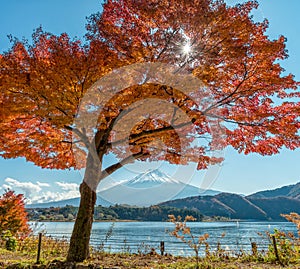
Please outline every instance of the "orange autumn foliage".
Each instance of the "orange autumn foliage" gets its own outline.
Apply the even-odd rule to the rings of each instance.
[[[28,221],[27,214],[25,210],[24,196],[21,194],[15,194],[15,192],[11,190],[7,190],[0,198],[0,234],[9,231],[12,236],[19,238],[23,238],[29,235],[31,230],[29,226]]]
[[[280,61],[288,57],[285,47],[285,40],[283,36],[271,41],[267,35],[268,21],[254,22],[250,12],[258,6],[257,1],[249,1],[233,7],[227,6],[223,0],[148,0],[107,0],[101,13],[92,15],[88,20],[86,42],[72,39],[66,34],[56,36],[38,29],[34,32],[32,44],[16,40],[11,49],[0,56],[0,155],[5,158],[23,157],[43,168],[65,169],[86,167],[84,180],[94,192],[101,180],[121,167],[136,160],[145,161],[166,161],[172,164],[185,165],[192,162],[197,164],[197,169],[206,169],[209,165],[223,160],[209,154],[214,151],[229,146],[244,154],[255,153],[270,155],[278,153],[282,148],[295,149],[300,146],[299,131],[299,82],[295,81],[292,74],[284,74]],[[75,120],[82,101],[94,83],[127,66],[138,63],[161,63],[169,66],[202,82],[203,88],[195,87],[188,94],[174,87],[153,82],[138,83],[124,88],[107,101],[101,109],[93,128],[80,128]],[[75,224],[77,232],[71,245],[90,236],[79,232],[84,228],[90,229],[95,198],[85,185],[81,185],[82,202],[81,226]],[[96,103],[82,108],[87,115],[84,119],[90,125],[88,116],[97,110],[97,102],[105,97],[109,88],[100,88],[92,99]],[[87,257],[88,239],[76,248],[71,248],[72,255],[68,259],[80,261]],[[112,82],[111,88],[134,80],[130,74],[124,81],[121,75]],[[106,154],[113,154],[117,162],[107,167],[101,165]],[[138,108],[141,114],[128,117],[133,108]],[[174,110],[161,109],[170,104]],[[178,117],[178,111],[182,112],[186,117]],[[182,50],[186,43],[190,50]],[[159,75],[163,78],[165,74],[163,69]],[[151,102],[154,98],[157,102],[155,107]],[[121,122],[120,128],[114,128]],[[77,258],[78,253],[84,253]]]
[[[269,40],[265,33],[269,22],[254,23],[249,15],[252,9],[257,7],[257,3],[252,1],[233,7],[228,7],[221,1],[144,1],[124,0],[122,1],[108,1],[104,6],[103,13],[90,16],[87,28],[88,43],[84,44],[77,40],[71,40],[67,34],[56,36],[38,29],[34,33],[32,46],[16,40],[10,51],[2,55],[1,60],[0,84],[1,92],[0,101],[1,105],[0,140],[1,155],[5,158],[23,157],[42,167],[63,169],[72,167],[81,168],[86,162],[76,163],[72,149],[72,135],[76,128],[73,123],[80,101],[89,87],[100,78],[119,67],[138,62],[161,62],[178,66],[203,81],[213,95],[214,102],[203,111],[199,111],[193,103],[186,103],[187,109],[194,113],[194,120],[200,124],[192,130],[195,136],[211,132],[206,126],[208,116],[217,118],[226,134],[222,146],[230,145],[240,152],[248,153],[255,152],[264,155],[277,154],[282,146],[293,150],[299,146],[298,128],[299,104],[290,98],[299,96],[297,89],[298,84],[291,75],[282,76],[283,69],[277,61],[286,58],[285,40],[282,36],[275,40]],[[137,95],[148,90],[152,95],[177,105],[185,98],[179,95],[161,96],[161,87],[151,84],[126,89],[109,104],[99,119],[98,128],[111,131],[110,125],[119,114],[131,104],[137,101]],[[178,159],[170,131],[157,132],[155,138],[166,142],[171,151],[162,158],[160,153],[151,154],[146,150],[141,160],[152,159],[164,159],[172,163],[185,164],[191,161],[200,163],[198,167],[206,168],[209,162],[208,153],[213,143],[190,151],[191,144],[186,143],[186,149]],[[105,153],[113,152],[121,161],[128,148],[115,150],[109,147],[104,148]],[[183,55],[181,48],[187,38],[191,44],[191,55]],[[151,119],[148,124],[144,125],[147,130],[163,129],[161,123],[150,125]],[[84,160],[88,155],[78,147],[78,151]],[[192,99],[198,101],[197,97],[200,93],[194,92]],[[109,145],[112,134],[104,141]],[[145,136],[139,128],[140,136]],[[165,122],[166,130],[170,124]],[[150,97],[144,93],[144,98]]]
[[[285,219],[295,224],[298,231],[298,236],[300,240],[300,215],[294,212],[289,213],[291,214],[281,214],[282,217],[287,218]]]

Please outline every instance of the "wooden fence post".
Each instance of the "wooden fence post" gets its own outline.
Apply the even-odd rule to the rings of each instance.
[[[258,252],[257,245],[255,242],[251,242],[252,254],[253,256],[257,256]]]
[[[41,247],[42,241],[42,233],[39,233],[38,241],[38,245],[37,258],[36,263],[39,264],[40,262]]]
[[[160,248],[161,254],[163,257],[165,249],[164,241],[161,241],[160,244]]]
[[[284,266],[280,259],[277,247],[276,240],[275,236],[273,234],[272,236],[272,240],[275,253],[277,261],[278,261],[280,265]]]

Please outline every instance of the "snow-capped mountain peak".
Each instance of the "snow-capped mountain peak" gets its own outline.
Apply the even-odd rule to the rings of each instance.
[[[176,184],[180,184],[180,182],[172,178],[158,169],[154,169],[156,170],[148,170],[141,174],[125,182],[125,185],[131,187],[153,187],[161,184],[168,183]]]

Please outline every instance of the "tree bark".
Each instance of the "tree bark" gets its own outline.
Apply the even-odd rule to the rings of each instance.
[[[103,179],[104,175],[101,171],[102,165],[102,160],[103,156],[106,151],[106,147],[108,136],[107,132],[98,132],[95,137],[93,143],[88,147],[89,151],[86,162],[87,164],[83,181],[80,186],[80,203],[76,219],[74,225],[72,235],[70,241],[70,245],[67,257],[67,261],[74,262],[81,262],[89,257],[89,244],[94,214],[94,209],[97,197],[96,191],[99,183],[101,179]],[[103,139],[104,135],[106,135],[104,141]]]
[[[70,242],[70,245],[67,258],[67,261],[77,262],[81,262],[89,257],[89,244],[91,231],[92,227],[95,203],[96,203],[96,193],[85,181],[80,184],[80,192],[81,196],[79,209],[74,226]]]
[[[109,129],[108,127],[108,132],[98,132],[95,137],[95,149],[91,148],[87,157],[87,164],[83,181],[80,186],[80,203],[70,242],[70,245],[67,257],[67,261],[74,262],[81,262],[88,258],[89,254],[89,244],[92,227],[94,213],[94,209],[96,201],[96,192],[99,182],[107,176],[117,170],[124,165],[131,162],[140,156],[146,155],[142,152],[141,152],[128,157],[119,162],[108,167],[102,171],[102,158],[107,149],[107,145],[108,135],[113,125],[113,120]]]

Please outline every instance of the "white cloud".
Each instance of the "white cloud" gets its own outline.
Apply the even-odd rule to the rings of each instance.
[[[15,179],[9,178],[4,179],[5,184],[0,187],[2,189],[10,189],[16,191],[16,193],[23,193],[26,199],[26,203],[30,204],[35,203],[42,203],[63,200],[78,197],[80,196],[79,191],[79,185],[75,183],[55,182],[55,184],[51,185],[47,183],[43,183],[38,181],[36,183],[32,182],[22,182]],[[46,188],[49,190],[44,191],[44,188]]]
[[[47,183],[42,183],[38,181],[37,180],[37,185],[41,187],[49,187],[51,186]]]
[[[4,190],[10,189],[11,187],[9,185],[5,184],[3,184],[2,187]]]
[[[29,204],[40,203],[52,202],[57,201],[69,199],[77,197],[79,197],[79,192],[77,191],[59,192],[55,192],[48,191],[44,192],[40,195],[35,196],[30,199],[29,200],[28,202]]]
[[[8,184],[4,184],[3,187],[9,189],[15,190],[17,191],[19,189],[24,193],[25,197],[30,197],[32,193],[39,192],[43,189],[37,184],[35,184],[31,182],[21,182],[17,180],[10,178],[6,178],[5,181]]]
[[[60,191],[56,191],[52,190],[55,189],[54,187],[50,190],[46,191],[34,196],[32,196],[28,203],[42,203],[51,202],[69,199],[73,198],[78,197],[80,196],[79,189],[79,185],[75,183],[58,182],[58,181],[54,183],[62,190]],[[49,187],[51,186],[48,183]]]
[[[61,187],[62,190],[69,191],[78,191],[79,187],[79,185],[75,183],[71,183],[59,182],[54,182],[60,187]]]

